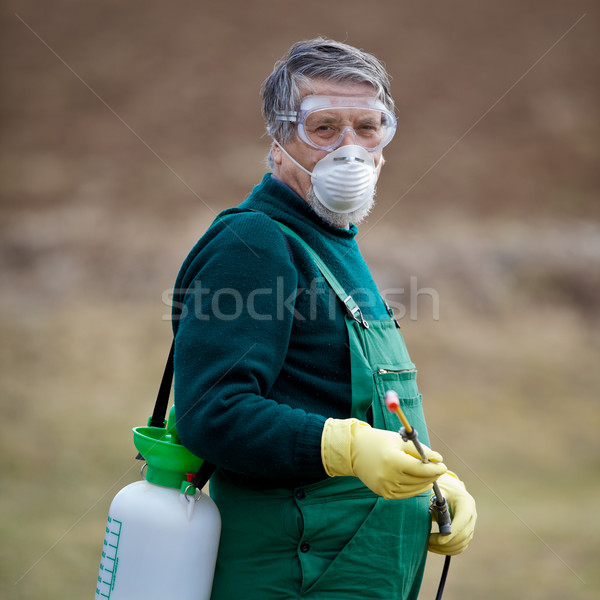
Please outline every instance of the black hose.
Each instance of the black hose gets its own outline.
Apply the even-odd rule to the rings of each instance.
[[[449,568],[451,556],[446,556],[445,559],[441,577],[436,597],[436,600],[441,600],[444,589]]]

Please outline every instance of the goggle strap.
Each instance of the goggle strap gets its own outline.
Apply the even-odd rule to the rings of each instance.
[[[277,120],[280,121],[297,122],[297,114],[294,112],[280,111],[276,111]]]

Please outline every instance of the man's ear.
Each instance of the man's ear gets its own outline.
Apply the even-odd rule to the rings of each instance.
[[[274,142],[273,143],[271,149],[271,154],[273,161],[276,165],[281,165],[282,162],[282,158],[283,154],[279,146]]]

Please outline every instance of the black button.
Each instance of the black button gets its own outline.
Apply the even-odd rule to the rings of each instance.
[[[303,542],[300,547],[301,552],[305,553],[309,551],[310,549],[310,544],[306,542]]]
[[[306,495],[305,491],[302,489],[298,489],[295,493],[295,497],[299,500],[301,500],[305,499]]]

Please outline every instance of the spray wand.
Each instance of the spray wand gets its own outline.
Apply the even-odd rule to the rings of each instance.
[[[424,464],[429,462],[429,461],[418,439],[418,433],[409,423],[400,406],[399,398],[396,392],[392,390],[388,390],[385,394],[385,402],[389,411],[396,414],[399,418],[403,426],[399,431],[399,433],[404,441],[412,441]],[[430,513],[436,512],[439,529],[441,535],[449,535],[451,532],[451,521],[447,506],[446,500],[441,492],[437,482],[433,482],[433,495],[431,498]],[[440,600],[443,592],[450,562],[450,556],[446,556],[445,559],[442,575],[435,600]]]

